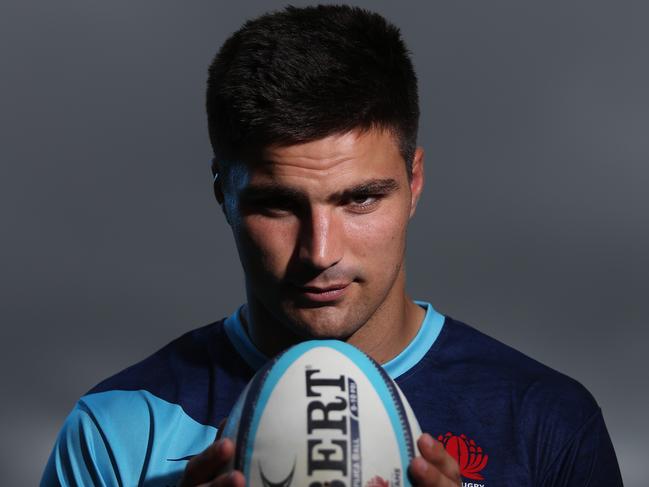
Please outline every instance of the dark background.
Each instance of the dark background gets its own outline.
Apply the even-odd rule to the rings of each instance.
[[[4,485],[36,485],[59,428],[77,398],[98,381],[149,354],[183,332],[230,314],[244,299],[242,275],[231,236],[211,193],[210,156],[203,105],[207,65],[223,41],[248,18],[285,4],[279,2],[153,1],[3,1],[0,11],[0,161],[0,294],[2,395],[0,470]],[[383,13],[400,27],[413,53],[420,82],[422,112],[420,142],[426,149],[427,186],[409,235],[409,288],[414,298],[430,300],[440,311],[467,322],[584,383],[600,402],[617,452],[627,487],[647,486],[649,382],[645,357],[649,334],[646,322],[649,233],[649,94],[649,6],[646,2],[480,1],[357,2]]]

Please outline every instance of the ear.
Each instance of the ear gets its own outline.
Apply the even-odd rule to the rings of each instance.
[[[223,187],[224,181],[222,176],[222,172],[215,158],[213,158],[211,168],[213,176],[213,189],[215,197],[225,217],[227,223],[231,225],[231,221],[225,204],[224,203],[225,198],[224,196]]]
[[[424,186],[424,151],[422,147],[417,147],[413,158],[412,171],[412,176],[410,182],[411,195],[410,218],[414,216],[416,208]]]
[[[214,194],[218,203],[223,207],[224,197],[222,187],[222,183],[221,172],[216,158],[212,158],[211,169],[213,177],[213,186]]]

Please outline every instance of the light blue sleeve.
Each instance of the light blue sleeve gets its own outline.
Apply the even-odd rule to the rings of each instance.
[[[216,428],[196,422],[178,405],[167,402],[145,391],[108,391],[85,396],[77,404],[66,420],[58,437],[45,469],[41,482],[41,487],[104,486],[132,486],[141,485],[149,487],[175,485],[182,475],[188,459],[204,450],[215,438]]]
[[[80,401],[67,418],[60,432],[45,469],[41,483],[41,487],[104,486],[113,486],[124,485],[117,465],[101,430],[84,404]]]

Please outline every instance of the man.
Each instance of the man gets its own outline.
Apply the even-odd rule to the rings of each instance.
[[[291,8],[250,21],[225,43],[210,68],[207,96],[208,123],[213,150],[214,193],[232,230],[246,278],[247,301],[233,316],[182,336],[147,359],[96,386],[78,402],[59,435],[43,477],[43,485],[245,485],[241,472],[221,472],[234,451],[231,440],[214,440],[219,425],[254,372],[272,356],[299,341],[312,338],[337,338],[355,345],[377,360],[402,388],[426,433],[418,441],[420,456],[411,462],[409,474],[417,486],[621,486],[615,455],[598,406],[586,390],[577,383],[449,317],[441,316],[428,302],[414,301],[406,294],[404,262],[407,224],[414,214],[424,183],[423,150],[416,145],[418,110],[416,75],[397,29],[375,14],[349,7],[329,6],[303,9]]]

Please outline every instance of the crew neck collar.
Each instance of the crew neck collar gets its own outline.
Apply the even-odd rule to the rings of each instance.
[[[426,312],[418,332],[406,347],[396,356],[381,366],[393,380],[404,374],[420,361],[433,345],[440,333],[444,323],[444,316],[437,312],[429,302],[415,300],[416,304],[422,307]],[[224,327],[227,335],[236,350],[253,370],[259,370],[269,359],[252,343],[243,326],[241,318],[242,305],[224,321]]]

